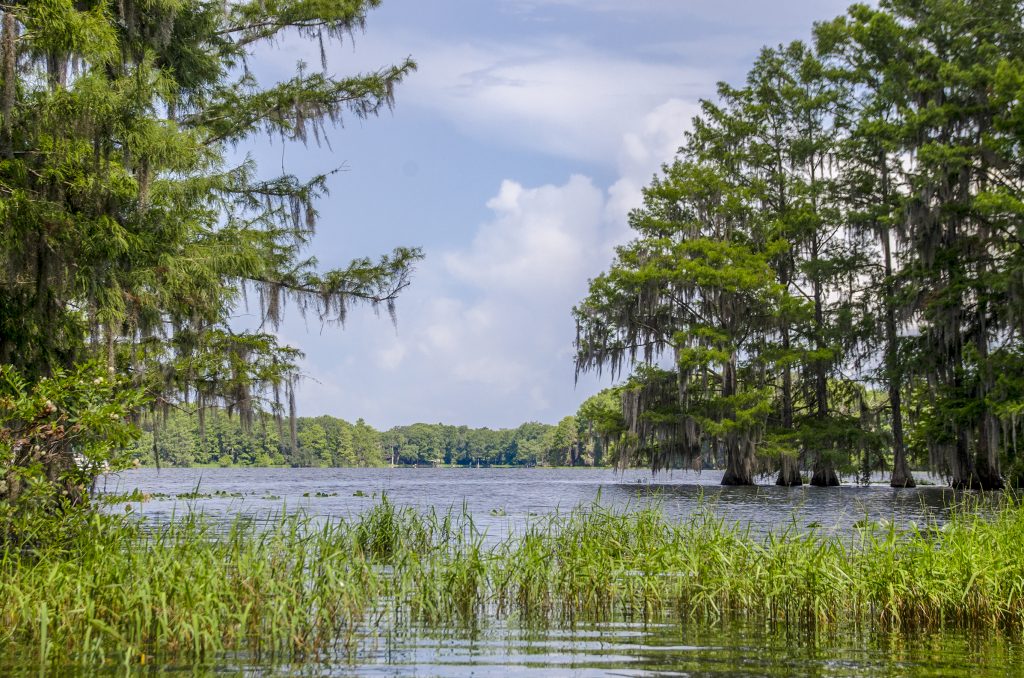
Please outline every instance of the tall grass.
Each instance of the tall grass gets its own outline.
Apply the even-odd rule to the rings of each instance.
[[[440,514],[401,509],[384,499],[358,520],[317,522],[306,516],[284,516],[268,525],[240,519],[224,529],[193,515],[155,528],[108,516],[94,515],[66,543],[27,550],[8,547],[0,553],[0,655],[31,654],[34,661],[139,662],[152,658],[196,661],[238,651],[253,659],[299,659],[351,653],[372,634],[403,630],[475,627],[501,617],[529,626],[612,619],[686,619],[711,624],[739,618],[805,627],[865,625],[894,629],[1003,628],[1019,634],[1024,624],[1024,507],[1009,497],[999,509],[980,514],[969,507],[957,510],[942,529],[865,528],[841,538],[794,530],[761,539],[704,511],[683,522],[670,522],[655,508],[619,513],[594,506],[539,519],[497,545],[488,546],[466,509]]]

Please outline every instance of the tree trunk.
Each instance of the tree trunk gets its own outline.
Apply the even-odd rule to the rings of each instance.
[[[731,460],[720,484],[724,486],[749,486],[754,485],[752,477],[743,474],[742,470],[737,470]]]
[[[733,432],[726,435],[725,445],[726,449],[726,471],[720,484],[732,486],[753,485],[754,449],[749,433],[741,434]],[[730,397],[737,393],[737,380],[736,371],[737,355],[733,353],[723,372],[723,396]]]
[[[800,472],[799,459],[783,454],[781,461],[781,469],[775,484],[781,486],[802,486],[803,480]]]
[[[971,480],[971,488],[982,490],[999,490],[1005,486],[1000,472],[998,453],[998,445],[995,439],[997,430],[996,423],[989,414],[984,413],[979,428],[979,433],[975,459],[974,469]]]
[[[2,121],[0,125],[0,152],[4,158],[13,158],[13,150],[11,133],[12,123],[11,118],[14,107],[17,90],[17,52],[16,43],[18,32],[17,24],[14,15],[11,11],[6,11],[3,16],[0,43],[2,47],[2,67],[3,85],[0,91],[0,117]]]
[[[814,363],[815,381],[815,396],[817,411],[817,417],[824,422],[829,416],[828,399],[828,376],[825,361],[819,357]],[[840,485],[832,460],[819,449],[816,454],[813,474],[810,482],[811,486],[826,487],[834,487]],[[824,329],[824,319],[822,285],[821,280],[816,278],[813,282],[814,290],[815,346],[820,353],[825,348],[823,335]],[[812,251],[812,261],[818,261],[818,247],[816,242]]]
[[[782,374],[782,422],[784,430],[790,433],[793,429],[793,399],[792,370],[788,363],[788,354],[791,347],[790,329],[788,319],[784,318],[782,322],[781,334],[783,351],[786,355],[787,361]],[[779,474],[776,481],[777,486],[800,486],[804,483],[800,473],[799,459],[782,453]],[[789,282],[788,267],[784,266],[780,276],[781,281],[788,291]]]
[[[747,486],[754,485],[753,473],[754,467],[753,443],[745,436],[738,436],[732,433],[726,442],[727,454],[727,460],[726,471],[721,482],[724,486]]]
[[[819,487],[837,487],[841,484],[833,465],[830,461],[819,459],[815,466],[814,472],[809,485]]]
[[[892,413],[893,451],[893,466],[890,486],[896,488],[914,488],[916,484],[909,467],[906,454],[902,420],[900,386],[890,378],[889,391],[890,405]]]
[[[951,480],[950,484],[952,488],[959,489],[972,489],[973,474],[973,460],[969,453],[969,447],[966,433],[958,430],[956,434],[957,437],[954,449],[954,457],[951,461]]]
[[[781,486],[802,486],[803,480],[800,471],[799,458],[790,456],[784,453],[781,457],[780,471],[775,484]],[[791,431],[793,427],[792,382],[792,375],[788,364],[783,372],[783,426],[787,431]],[[789,346],[789,333],[787,327],[783,335],[783,346],[788,352]]]
[[[159,450],[159,422],[156,421],[156,417],[154,416],[152,436],[153,434],[153,451],[155,466],[157,470],[161,469]]]
[[[893,441],[893,467],[890,485],[895,488],[912,488],[916,486],[907,461],[903,427],[901,395],[902,381],[902,371],[899,364],[897,327],[895,316],[892,261],[889,229],[885,229],[882,238],[886,280],[884,288],[885,323],[886,337],[886,377],[890,404]]]
[[[992,415],[987,410],[982,413],[978,428],[974,465],[974,471],[971,482],[973,488],[983,490],[995,490],[1004,488],[1000,470],[999,457],[998,426]],[[975,337],[975,345],[978,357],[978,369],[979,373],[977,399],[981,402],[985,402],[989,393],[992,380],[988,363],[989,353],[988,347],[987,302],[984,298],[978,302],[977,313],[978,328]],[[985,267],[982,263],[980,274],[984,281]]]

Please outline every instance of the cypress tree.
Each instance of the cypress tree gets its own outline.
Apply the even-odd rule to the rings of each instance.
[[[360,258],[343,268],[323,271],[304,253],[317,223],[316,200],[327,191],[328,176],[261,175],[251,159],[232,165],[228,151],[258,134],[284,142],[321,143],[333,124],[374,115],[392,105],[395,87],[416,68],[412,59],[362,75],[334,76],[327,71],[327,47],[361,29],[378,0],[253,0],[227,3],[216,0],[30,0],[4,4],[0,30],[0,362],[13,365],[31,381],[91,357],[101,359],[112,373],[127,374],[160,411],[185,402],[203,408],[220,404],[249,424],[260,405],[284,414],[284,396],[294,392],[299,351],[280,344],[272,333],[288,303],[325,321],[342,321],[351,305],[364,302],[394,312],[394,303],[421,254],[404,247],[376,260]],[[255,50],[291,34],[320,44],[322,71],[299,63],[292,78],[264,86],[246,66]],[[260,308],[260,331],[238,331],[230,320],[250,300]]]
[[[915,404],[917,437],[926,439],[932,470],[948,474],[954,487],[1001,488],[1000,459],[1007,447],[1003,402],[1015,390],[1001,375],[1017,373],[1016,306],[1010,292],[1020,246],[1016,233],[1020,187],[1014,173],[1019,157],[1014,87],[1003,76],[1020,68],[1024,51],[1021,3],[1009,1],[946,0],[887,0],[876,10],[856,5],[847,17],[819,30],[847,72],[864,91],[865,108],[854,134],[863,151],[874,152],[874,181],[881,177],[884,207],[899,218],[875,215],[886,259],[904,262],[898,276],[890,265],[879,290],[886,300],[886,368],[894,426],[901,425],[898,399],[903,379],[912,380],[919,403]],[[914,334],[907,361],[900,360],[893,329],[898,315],[906,319]],[[898,468],[892,483],[905,485],[906,470]],[[901,252],[891,253],[897,234]]]

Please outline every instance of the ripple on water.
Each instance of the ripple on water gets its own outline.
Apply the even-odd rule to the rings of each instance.
[[[238,514],[264,518],[285,511],[303,511],[326,518],[351,517],[364,512],[385,493],[393,503],[421,510],[460,511],[464,506],[491,538],[498,539],[528,521],[595,501],[618,510],[658,504],[669,518],[683,518],[706,506],[728,522],[738,522],[758,534],[790,528],[815,529],[827,533],[850,530],[859,521],[893,521],[900,527],[943,519],[958,494],[944,487],[926,486],[900,491],[881,485],[848,485],[838,488],[789,488],[766,485],[751,487],[720,487],[721,471],[677,472],[654,476],[643,470],[620,472],[607,469],[487,469],[417,468],[376,469],[138,469],[100,479],[99,489],[112,494],[139,490],[158,498],[132,505],[132,510],[160,523],[196,509],[215,519],[227,519]],[[199,492],[201,499],[179,498]]]
[[[1021,647],[1000,637],[951,632],[899,636],[869,632],[829,634],[791,631],[733,623],[711,628],[675,623],[648,625],[625,622],[528,631],[499,623],[471,632],[421,630],[395,635],[383,630],[364,639],[354,657],[341,656],[303,665],[252,663],[240,657],[204,667],[164,667],[172,672],[187,671],[201,675],[405,676],[493,677],[524,676],[536,678],[610,676],[696,676],[747,677],[817,676],[824,677],[938,676],[982,678],[1022,674],[1024,663]]]
[[[959,494],[938,486],[924,486],[911,490],[894,490],[882,484],[834,488],[720,487],[721,472],[652,475],[643,471],[618,472],[596,469],[162,469],[139,469],[103,479],[100,489],[117,494],[138,488],[143,493],[168,496],[131,504],[132,511],[160,524],[195,509],[215,520],[227,521],[241,515],[257,521],[300,510],[323,519],[355,517],[386,495],[393,503],[423,511],[467,510],[493,542],[533,521],[595,501],[622,510],[657,504],[669,519],[683,519],[705,506],[729,523],[738,522],[757,534],[788,529],[817,530],[827,534],[850,532],[859,521],[891,521],[900,527],[943,520]],[[944,632],[921,636],[860,632],[827,634],[731,624],[712,628],[678,622],[654,625],[623,619],[611,623],[523,630],[492,618],[488,626],[475,630],[421,628],[399,634],[390,628],[367,629],[353,658],[341,654],[324,662],[299,666],[266,666],[237,657],[208,667],[211,672],[242,675],[407,676],[713,676],[968,676],[976,678],[1024,673],[1021,647],[1002,636]],[[202,499],[177,498],[198,493]]]

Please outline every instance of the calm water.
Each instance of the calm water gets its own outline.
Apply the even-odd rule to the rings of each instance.
[[[793,526],[804,529],[811,525],[826,533],[847,532],[859,521],[885,519],[904,525],[942,519],[957,495],[947,488],[931,485],[909,490],[895,490],[883,484],[834,488],[782,488],[771,485],[721,488],[721,471],[683,472],[653,476],[647,471],[618,472],[605,469],[495,469],[400,468],[392,469],[142,469],[102,478],[98,489],[110,493],[126,493],[136,489],[155,498],[131,507],[152,520],[165,521],[192,508],[225,520],[237,514],[264,516],[284,511],[303,511],[322,517],[348,517],[359,514],[385,494],[395,504],[421,510],[459,508],[464,504],[493,539],[503,536],[532,517],[570,509],[595,502],[619,509],[657,504],[671,518],[685,517],[704,505],[730,521],[747,525],[760,534]],[[195,492],[205,496],[199,500],[181,497]]]
[[[501,627],[475,633],[433,635],[428,631],[409,637],[382,637],[365,645],[356,661],[307,666],[244,667],[244,660],[210,667],[165,667],[166,672],[204,675],[387,676],[448,676],[462,678],[502,678],[506,676],[586,678],[604,676],[757,677],[780,678],[791,676],[839,677],[843,676],[878,677],[885,676],[979,678],[1024,675],[1024,660],[1021,647],[1004,639],[944,633],[912,638],[866,633],[827,635],[737,625],[712,629],[680,624],[649,625],[617,623],[526,633]]]
[[[703,506],[758,533],[813,526],[818,530],[843,535],[860,520],[890,520],[902,525],[943,520],[958,495],[937,485],[899,491],[880,485],[833,488],[720,488],[720,472],[680,472],[652,477],[649,472],[582,469],[163,469],[141,469],[102,479],[100,489],[113,494],[137,489],[154,497],[131,505],[131,510],[159,523],[189,510],[199,510],[219,521],[241,514],[258,517],[299,510],[326,518],[351,517],[369,508],[384,493],[396,504],[424,510],[466,507],[494,541],[511,533],[534,517],[595,502],[618,509],[658,504],[669,517],[684,518]],[[533,630],[516,629],[496,620],[476,630],[421,629],[413,635],[396,635],[382,628],[364,642],[355,658],[311,666],[251,666],[244,657],[222,658],[215,667],[163,667],[172,672],[227,675],[522,676],[970,676],[1024,675],[1024,651],[1017,639],[952,632],[913,637],[859,632],[825,635],[756,626],[699,627],[680,622],[651,625],[624,618],[612,624]],[[177,497],[195,492],[205,496],[199,499]]]

